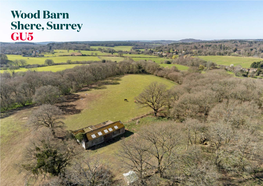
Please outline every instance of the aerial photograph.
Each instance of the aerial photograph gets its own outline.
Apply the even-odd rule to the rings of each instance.
[[[26,0],[0,0],[0,178],[0,186],[250,186],[263,186],[263,1],[237,0],[107,0]]]

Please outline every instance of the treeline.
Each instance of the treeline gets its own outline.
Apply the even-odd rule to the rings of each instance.
[[[263,57],[263,42],[261,41],[241,41],[235,40],[233,41],[221,41],[209,42],[187,43],[175,43],[167,45],[159,46],[154,49],[156,53],[157,52],[173,53],[178,55],[182,55],[189,54],[197,56],[200,55],[206,56],[207,55],[211,55],[232,56],[244,56]]]
[[[43,54],[47,52],[53,52],[52,47],[45,45],[41,44],[27,43],[1,43],[1,54],[9,54],[27,56],[32,56],[34,57],[41,56],[41,54]]]
[[[223,65],[219,65],[213,62],[207,61],[204,60],[196,57],[189,56],[185,55],[187,56],[182,56],[172,60],[166,60],[162,63],[169,64],[178,64],[191,67],[193,68],[189,69],[193,72],[197,72],[209,70],[218,69],[223,69],[233,73],[238,77],[250,77],[252,78],[263,77],[263,69],[262,62],[254,62],[251,64],[251,68],[256,68],[258,69],[253,69],[241,68],[243,67],[239,65],[235,66],[231,65],[229,66]],[[261,67],[262,65],[262,69]]]
[[[263,61],[258,61],[260,62],[253,62],[250,67],[253,68],[258,68],[263,69]]]
[[[77,66],[73,68],[58,72],[34,72],[30,71],[24,72],[14,72],[12,75],[7,72],[1,74],[0,97],[1,110],[3,111],[22,106],[34,103],[49,103],[51,104],[59,100],[55,98],[59,98],[63,95],[66,95],[80,90],[82,87],[90,85],[97,81],[105,79],[112,76],[128,74],[152,74],[179,82],[178,75],[179,70],[175,67],[168,69],[161,68],[159,65],[153,62],[137,61],[138,62],[130,61],[123,61],[118,63],[112,62],[94,62],[88,65]],[[52,98],[52,101],[48,100]]]
[[[79,50],[94,51],[98,51],[90,46],[94,46],[108,47],[121,46],[134,46],[133,50],[140,48],[151,48],[155,46],[155,42],[151,42],[129,41],[93,41],[87,42],[89,41],[85,42],[57,42],[45,44],[23,43],[1,43],[1,53],[4,54],[10,54],[27,56],[31,56],[35,57],[42,56],[45,52],[53,53],[53,51],[57,49],[70,50]],[[156,42],[160,44],[163,42]],[[139,50],[136,52],[140,52]],[[111,51],[108,52],[111,53]]]
[[[135,135],[128,139],[123,140],[121,154],[122,161],[129,170],[133,170],[137,173],[139,180],[133,185],[262,185],[262,178],[263,154],[262,147],[263,143],[262,128],[263,124],[262,120],[263,108],[263,80],[247,79],[241,79],[232,77],[222,70],[214,70],[203,74],[196,73],[182,74],[183,80],[182,84],[169,89],[162,84],[154,83],[150,85],[139,95],[135,98],[138,104],[150,107],[157,112],[156,116],[166,116],[166,120],[140,128],[139,132]]]

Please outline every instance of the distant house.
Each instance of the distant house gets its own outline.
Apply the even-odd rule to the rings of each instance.
[[[78,142],[81,143],[82,147],[85,149],[87,149],[91,147],[102,143],[110,140],[120,135],[125,133],[125,127],[121,121],[111,122],[113,121],[107,121],[93,126],[89,126],[81,129],[75,130],[77,131],[72,131],[73,135],[76,137]]]
[[[257,72],[257,69],[255,68],[251,68],[247,70],[250,72]]]
[[[82,53],[72,53],[69,55],[74,56],[82,56]]]

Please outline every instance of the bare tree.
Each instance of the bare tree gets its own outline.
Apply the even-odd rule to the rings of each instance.
[[[150,160],[148,151],[149,149],[148,145],[143,142],[138,136],[134,136],[130,139],[126,139],[122,140],[121,147],[122,147],[119,153],[119,157],[123,160],[124,164],[124,166],[130,170],[134,170],[137,174],[139,178],[139,182],[143,185],[145,182],[145,176],[147,176],[147,172],[150,168],[149,163]]]
[[[144,89],[144,90],[140,95],[135,98],[137,104],[147,107],[149,107],[154,110],[154,115],[157,116],[157,114],[160,110],[162,108],[167,104],[167,94],[166,85],[160,83],[154,82]]]
[[[144,127],[139,134],[141,138],[144,142],[146,144],[150,147],[147,151],[153,158],[153,163],[151,163],[152,168],[157,169],[158,174],[159,172],[160,177],[163,177],[165,172],[169,167],[173,165],[174,161],[174,156],[176,156],[178,148],[183,144],[184,140],[184,136],[182,136],[182,132],[180,126],[178,126],[174,123],[158,123],[151,125],[151,127]]]
[[[67,170],[65,174],[65,178],[63,182],[71,183],[71,185],[76,185],[95,186],[109,186],[113,184],[113,178],[114,176],[112,172],[110,167],[106,165],[101,163],[101,161],[97,158],[93,158],[89,157],[89,158],[82,161],[77,161],[69,168]]]
[[[182,135],[181,127],[176,125],[173,123],[157,123],[150,125],[152,126],[143,127],[136,137],[134,139],[126,141],[126,140],[122,142],[121,158],[126,159],[125,164],[131,169],[137,172],[142,184],[146,183],[145,182],[145,175],[151,175],[157,173],[162,179],[165,175],[166,171],[167,171],[174,165],[178,151],[182,145],[184,141],[184,137]]]
[[[202,153],[200,149],[195,147],[196,148],[191,148],[178,158],[178,163],[176,167],[177,169],[179,180],[182,185],[187,185],[191,186],[198,185],[202,186],[219,185],[217,180],[219,176],[215,166],[209,160],[204,158],[204,154]]]
[[[186,127],[187,131],[188,140],[187,147],[190,143],[190,145],[197,144],[197,141],[200,142],[202,141],[203,135],[202,135],[206,130],[205,124],[200,122],[199,120],[193,119],[188,118],[184,123]]]
[[[61,93],[58,88],[50,85],[46,86],[43,86],[37,89],[34,96],[33,100],[35,103],[42,104],[53,104],[57,102],[60,98]]]
[[[64,124],[60,119],[64,118],[62,116],[63,112],[57,107],[56,106],[48,105],[44,104],[46,105],[41,105],[38,109],[33,111],[29,118],[28,123],[29,127],[31,127],[36,130],[43,127],[48,128],[52,131],[53,136],[56,137],[56,132],[58,129],[62,129],[66,126]]]

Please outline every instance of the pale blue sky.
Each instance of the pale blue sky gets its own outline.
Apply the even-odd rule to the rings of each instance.
[[[38,20],[18,19],[23,23],[40,23],[45,27],[47,21],[51,21],[54,23],[84,23],[80,32],[72,31],[34,31],[34,42],[45,41],[84,41],[107,40],[177,40],[187,38],[192,38],[208,40],[213,39],[263,39],[263,1],[148,1],[84,1],[60,1],[0,1],[0,18],[1,28],[0,41],[11,42],[11,35],[14,31],[11,30],[11,22],[19,20],[12,17],[11,10],[21,10],[24,12],[36,12],[36,10],[48,10],[52,12],[68,12],[70,16],[69,20]]]

